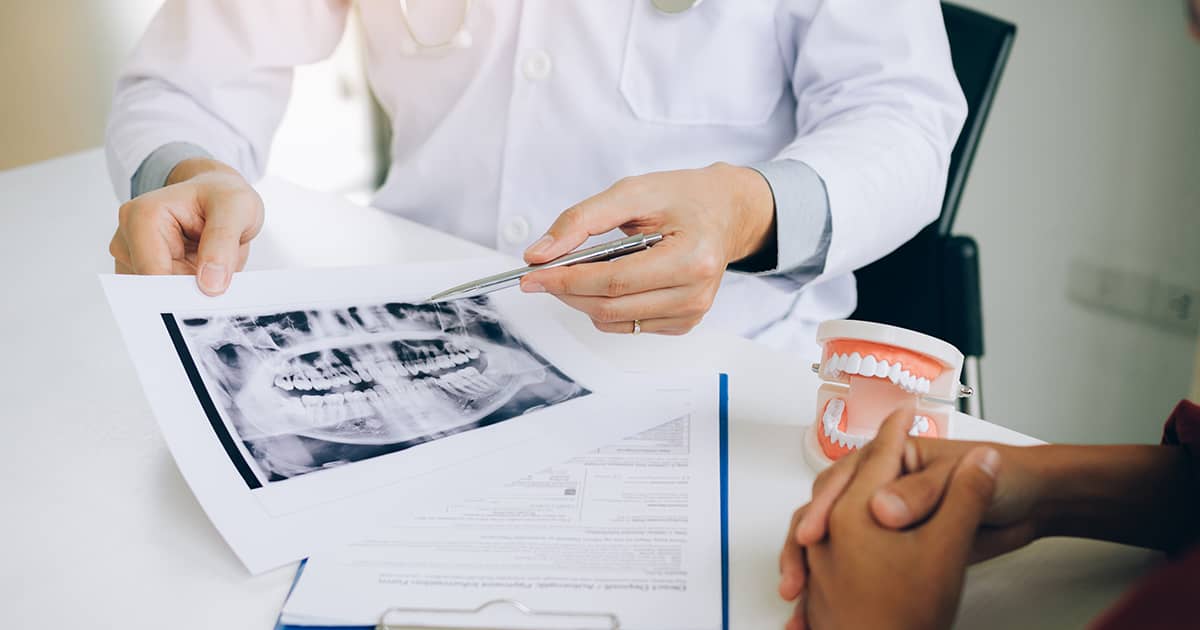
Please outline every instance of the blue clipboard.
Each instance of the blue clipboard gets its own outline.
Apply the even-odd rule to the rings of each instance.
[[[721,567],[722,625],[723,630],[729,630],[729,549],[728,516],[728,405],[729,379],[727,373],[720,373],[719,378],[719,425],[720,497]],[[275,625],[275,630],[377,630],[377,626],[336,626],[290,625],[281,624],[281,616]],[[290,596],[304,570],[307,560],[301,560],[291,586],[285,599],[285,603]]]

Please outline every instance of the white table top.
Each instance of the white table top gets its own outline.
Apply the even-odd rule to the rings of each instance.
[[[173,628],[270,629],[293,575],[287,568],[251,578],[225,545],[189,491],[161,439],[95,276],[113,268],[106,246],[115,226],[116,208],[100,151],[95,150],[0,174],[0,273],[4,277],[0,319],[6,361],[0,367],[3,437],[0,448],[0,628],[54,627],[61,622],[85,622],[88,627]],[[714,335],[673,338],[600,335],[582,317],[565,309],[559,316],[587,345],[622,368],[721,370],[731,375],[731,615],[736,629],[781,627],[789,609],[775,595],[778,550],[792,510],[807,499],[813,475],[800,456],[802,426],[811,422],[817,380],[805,363],[741,339]],[[1158,558],[1155,554],[1114,545],[1081,541],[1048,540],[972,569],[960,617],[961,628],[1082,626]],[[260,185],[267,207],[267,225],[253,246],[250,269],[367,264],[458,258],[482,252],[478,247],[378,211],[350,206],[339,197],[311,192],[275,179]],[[992,424],[961,416],[953,433],[960,437],[1022,443],[1030,439]]]

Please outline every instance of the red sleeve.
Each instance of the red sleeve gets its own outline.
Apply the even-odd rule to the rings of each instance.
[[[1195,601],[1200,588],[1200,546],[1194,546],[1191,550],[1143,579],[1114,606],[1092,624],[1093,630],[1111,630],[1131,628],[1160,629],[1195,628],[1197,623],[1195,612]],[[1192,463],[1193,480],[1200,467],[1200,407],[1184,399],[1173,411],[1164,428],[1162,444],[1184,447]]]
[[[1167,446],[1179,446],[1184,450],[1188,457],[1191,472],[1192,488],[1200,488],[1200,440],[1200,406],[1187,400],[1181,400],[1169,417],[1164,427],[1161,443]],[[1200,505],[1200,491],[1196,496],[1196,502]]]
[[[1146,630],[1196,628],[1197,622],[1195,607],[1197,592],[1200,587],[1200,548],[1194,548],[1189,553],[1157,570],[1141,580],[1111,608],[1091,624],[1091,630],[1118,630],[1135,629]]]
[[[1179,445],[1185,447],[1192,456],[1200,452],[1200,406],[1183,399],[1176,407],[1168,419],[1164,428],[1162,444],[1167,445]]]

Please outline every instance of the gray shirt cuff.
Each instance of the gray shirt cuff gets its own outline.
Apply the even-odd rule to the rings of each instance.
[[[775,204],[776,234],[775,261],[763,260],[757,257],[751,265],[746,261],[730,265],[730,270],[759,275],[791,275],[800,277],[815,278],[824,268],[832,231],[829,203],[825,184],[816,172],[804,162],[787,158],[748,166],[763,175],[772,192]]]
[[[200,158],[212,159],[211,155],[201,147],[187,142],[173,142],[161,146],[152,152],[144,159],[131,178],[131,197],[135,198],[147,192],[161,188],[165,185],[170,174],[179,163],[187,159]]]

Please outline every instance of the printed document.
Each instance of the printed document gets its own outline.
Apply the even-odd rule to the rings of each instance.
[[[722,548],[718,389],[715,378],[687,394],[691,400],[687,413],[653,428],[440,509],[400,518],[341,550],[310,557],[283,611],[284,624],[375,626],[384,611],[398,608],[415,615],[422,609],[468,610],[495,599],[516,600],[536,611],[611,613],[619,619],[622,630],[719,629],[722,623]],[[435,615],[418,619],[431,624],[439,620]]]
[[[228,293],[214,299],[200,294],[192,277],[102,276],[102,282],[148,399],[176,462],[215,526],[252,573],[263,571],[346,542],[378,522],[374,516],[384,509],[426,510],[461,497],[484,482],[507,481],[663,422],[668,404],[596,359],[548,315],[560,307],[552,299],[509,291],[437,305],[422,302],[438,289],[495,271],[512,261],[498,258],[463,262],[347,269],[239,273]]]

